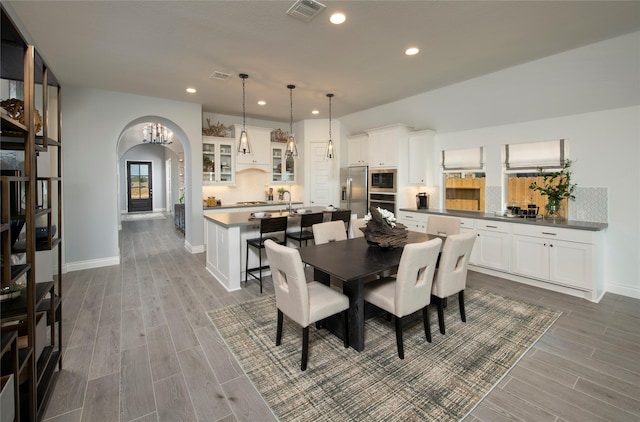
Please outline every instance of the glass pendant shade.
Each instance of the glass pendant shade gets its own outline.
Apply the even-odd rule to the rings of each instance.
[[[238,153],[246,154],[250,154],[251,153],[251,149],[250,145],[249,136],[246,130],[246,129],[243,128],[240,135],[238,146]]]
[[[326,149],[325,154],[325,158],[330,160],[335,158],[334,144],[332,140],[332,112],[331,105],[332,97],[335,95],[330,93],[325,95],[329,98],[329,138]]]
[[[251,154],[252,152],[248,134],[246,128],[245,90],[245,81],[249,76],[246,74],[240,74],[239,76],[242,80],[242,91],[243,95],[242,99],[243,117],[243,127],[239,138],[237,150],[238,154]]]
[[[292,93],[294,88],[295,90],[295,85],[287,85],[287,87],[290,91],[290,129],[288,138],[287,142],[286,155],[290,157],[297,157],[298,155],[297,146],[295,138],[292,127],[293,123],[293,112]]]

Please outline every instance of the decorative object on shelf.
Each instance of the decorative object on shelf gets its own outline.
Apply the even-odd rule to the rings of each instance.
[[[0,107],[5,110],[9,117],[16,120],[25,126],[24,101],[19,99],[13,98],[9,98],[11,99],[4,100],[0,102]],[[42,117],[37,109],[34,109],[35,113],[34,117],[35,129],[36,133],[41,131],[43,124]]]
[[[271,142],[287,143],[289,135],[288,132],[282,131],[282,130],[278,128],[279,129],[275,129],[270,133],[271,137]]]
[[[242,94],[243,124],[242,130],[239,139],[237,152],[243,154],[251,154],[252,152],[251,148],[248,134],[246,128],[246,119],[245,96],[245,81],[249,76],[246,74],[239,74],[239,76],[242,80]]]
[[[326,95],[329,99],[329,138],[327,146],[325,153],[325,158],[328,159],[332,159],[335,157],[334,146],[332,139],[332,116],[331,101],[334,94],[330,93],[326,94]]]
[[[366,241],[372,246],[377,246],[383,248],[391,248],[402,247],[407,243],[408,231],[404,225],[396,222],[396,219],[393,213],[385,209],[370,207],[370,212],[364,218],[366,225],[360,229],[364,234]]]
[[[547,211],[546,216],[550,218],[562,218],[561,212],[562,210],[561,204],[564,199],[575,199],[573,193],[577,185],[571,182],[571,178],[572,172],[569,170],[571,166],[571,160],[567,159],[564,163],[563,167],[559,172],[545,173],[545,170],[541,168],[538,169],[543,179],[540,185],[534,181],[529,187],[530,190],[537,191],[543,196],[547,196],[548,202],[545,208]]]
[[[161,145],[167,145],[172,143],[173,133],[165,126],[159,123],[148,123],[143,129],[143,138],[142,142],[147,143]]]
[[[280,187],[277,189],[278,195],[278,200],[284,200],[284,194],[285,190],[284,187]]]
[[[292,93],[296,86],[291,84],[286,86],[290,92],[290,128],[289,135],[287,140],[287,144],[286,155],[289,157],[297,157],[298,155],[297,146],[292,127],[293,123],[293,108]]]
[[[206,120],[208,125],[208,129],[203,127],[202,134],[206,136],[227,137],[228,133],[227,134],[228,129],[226,126],[218,121],[216,125],[211,125],[209,117]]]

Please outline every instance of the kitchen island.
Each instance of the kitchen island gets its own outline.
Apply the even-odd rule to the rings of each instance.
[[[229,291],[239,290],[245,277],[246,239],[259,237],[260,220],[251,218],[252,211],[240,211],[236,212],[216,213],[205,213],[206,269]],[[288,216],[288,230],[292,230],[299,225],[300,215],[294,213],[290,215],[286,208],[266,209],[259,210],[269,213],[273,217]],[[249,252],[249,267],[258,267],[258,253],[252,248]],[[325,220],[330,220],[331,211],[326,211],[324,207],[304,207],[315,212],[325,212]],[[270,275],[269,270],[264,270],[263,275]],[[263,254],[263,266],[267,261]]]

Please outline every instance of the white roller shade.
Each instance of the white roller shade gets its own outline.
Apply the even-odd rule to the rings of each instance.
[[[507,170],[534,170],[541,167],[547,169],[562,168],[565,160],[565,139],[558,139],[558,140],[529,143],[513,144],[509,144],[505,145],[505,164]]]
[[[483,147],[475,148],[448,150],[442,151],[442,166],[444,171],[461,170],[482,170],[483,166]]]

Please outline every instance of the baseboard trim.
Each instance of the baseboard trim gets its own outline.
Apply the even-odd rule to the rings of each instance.
[[[640,299],[640,287],[633,287],[619,284],[615,283],[606,283],[606,291],[612,293],[633,298]]]
[[[203,245],[191,245],[186,239],[185,242],[185,249],[192,254],[204,253],[205,251],[205,246]]]
[[[89,269],[97,268],[116,265],[120,264],[120,256],[114,256],[112,257],[104,258],[92,260],[80,261],[70,263],[66,263],[66,272],[70,272]]]

